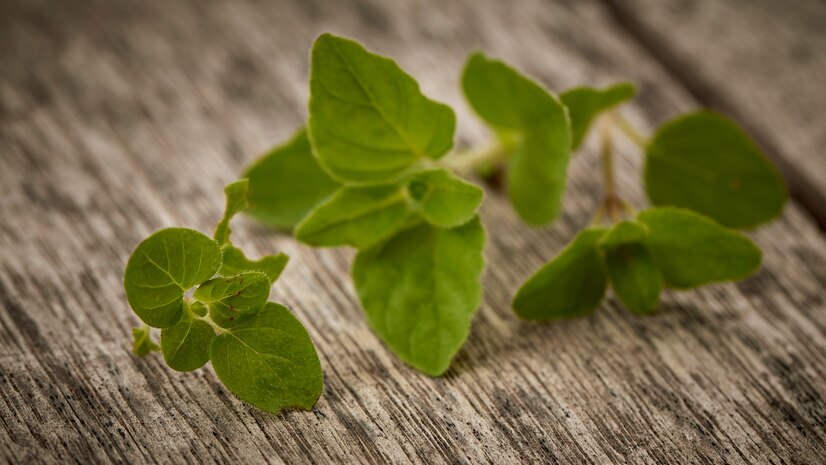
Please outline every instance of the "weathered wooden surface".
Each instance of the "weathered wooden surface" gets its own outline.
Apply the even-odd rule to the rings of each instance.
[[[826,451],[826,241],[796,203],[790,203],[781,219],[753,235],[766,252],[762,271],[747,281],[665,296],[661,313],[644,319],[631,316],[611,298],[594,317],[545,325],[523,324],[512,315],[508,302],[519,283],[568,241],[576,229],[588,223],[600,196],[595,152],[589,146],[573,163],[564,216],[550,228],[533,231],[521,225],[498,193],[490,193],[483,214],[489,233],[485,302],[474,321],[471,337],[446,377],[434,380],[408,369],[387,352],[368,329],[348,277],[350,252],[307,249],[246,219],[234,229],[240,245],[260,253],[282,250],[293,256],[288,270],[273,290],[273,298],[291,306],[316,341],[325,373],[325,391],[314,411],[267,415],[242,403],[223,388],[209,368],[184,375],[170,371],[156,355],[141,359],[130,354],[130,329],[137,321],[127,306],[121,284],[123,265],[135,244],[155,229],[175,224],[209,231],[222,211],[222,188],[258,153],[288,136],[305,119],[307,59],[312,38],[324,30],[350,35],[395,58],[421,80],[424,91],[458,109],[460,144],[477,143],[485,136],[457,92],[458,74],[467,51],[478,47],[505,58],[555,89],[627,78],[641,84],[641,97],[624,112],[644,129],[698,104],[689,92],[632,39],[602,3],[521,1],[407,2],[130,2],[90,1],[63,3],[24,0],[0,5],[0,460],[11,463],[94,462],[345,462],[776,463],[824,463]],[[620,143],[619,181],[627,196],[641,207],[638,155],[631,145]]]
[[[826,93],[823,88],[826,77],[826,7],[821,0],[799,0],[791,1],[763,0],[737,1],[695,0],[666,1],[656,0],[604,0],[619,21],[659,62],[701,102],[730,114],[759,136],[757,141],[779,161],[784,174],[791,179],[790,188],[795,197],[812,213],[822,230],[826,231],[826,127],[822,120],[826,110]]]

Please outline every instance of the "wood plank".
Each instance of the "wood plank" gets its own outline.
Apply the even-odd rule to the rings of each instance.
[[[410,370],[389,354],[368,328],[347,275],[352,253],[340,250],[311,250],[245,219],[234,230],[240,244],[254,253],[285,251],[293,260],[272,295],[292,308],[316,341],[325,373],[325,391],[314,411],[268,415],[241,402],[221,386],[210,368],[186,374],[172,372],[158,357],[136,358],[130,352],[130,328],[138,322],[127,306],[121,282],[124,263],[135,244],[155,229],[176,224],[210,231],[223,209],[222,188],[258,153],[288,136],[306,117],[308,47],[319,32],[327,30],[357,37],[373,49],[390,54],[421,81],[424,91],[458,109],[460,143],[479,143],[485,135],[458,94],[458,74],[467,51],[481,47],[531,73],[554,89],[626,78],[641,83],[641,97],[625,110],[627,117],[645,129],[698,103],[616,25],[598,2],[547,4],[538,0],[438,2],[239,2],[85,1],[64,5],[42,0],[0,3],[0,336],[0,461],[11,463],[110,462],[142,463],[477,462],[644,463],[818,463],[826,454],[826,301],[826,243],[799,207],[790,203],[781,219],[753,235],[766,252],[762,271],[745,282],[665,295],[662,312],[647,318],[632,317],[611,297],[594,317],[546,325],[522,323],[512,315],[508,304],[515,288],[589,221],[600,198],[596,153],[590,145],[573,162],[564,216],[553,227],[533,230],[520,224],[500,194],[491,191],[482,214],[489,231],[484,304],[475,319],[470,339],[446,377],[433,379]],[[618,180],[628,198],[640,207],[639,158],[631,145],[619,143]]]
[[[723,2],[711,0],[640,0],[626,1],[604,0],[619,21],[702,103],[732,115],[752,132],[758,134],[758,141],[778,162],[788,181],[792,195],[819,223],[821,230],[826,231],[826,152],[822,149],[826,141],[826,125],[822,124],[822,116],[826,111],[826,94],[823,84],[826,73],[826,4],[817,0],[795,1],[793,5],[782,0],[762,0],[743,2]]]

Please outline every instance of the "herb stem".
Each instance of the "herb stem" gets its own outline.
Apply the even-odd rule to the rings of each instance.
[[[610,118],[616,128],[641,149],[645,150],[648,144],[647,138],[632,125],[627,119],[617,112],[611,112]]]
[[[604,187],[604,197],[603,204],[598,213],[599,217],[594,219],[601,219],[601,211],[604,210],[609,216],[614,223],[621,219],[621,211],[624,203],[617,194],[614,173],[613,142],[610,125],[605,122],[600,125],[601,157]]]
[[[503,144],[495,140],[489,144],[484,146],[471,148],[466,150],[453,152],[440,161],[440,165],[460,175],[467,175],[479,169],[496,163],[502,161],[506,158],[508,152]]]

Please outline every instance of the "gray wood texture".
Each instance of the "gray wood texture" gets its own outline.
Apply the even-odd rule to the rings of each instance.
[[[543,325],[522,323],[510,313],[510,299],[517,286],[591,220],[601,195],[596,151],[591,143],[573,160],[564,216],[549,228],[531,229],[521,225],[499,192],[489,192],[482,214],[489,231],[484,302],[473,323],[471,336],[446,376],[433,380],[396,361],[369,330],[347,274],[353,254],[344,250],[312,250],[243,218],[234,229],[238,244],[254,253],[284,251],[293,258],[271,297],[291,307],[316,341],[325,374],[325,391],[313,412],[262,413],[233,397],[208,368],[182,375],[167,368],[158,355],[139,359],[130,353],[130,328],[138,322],[126,304],[121,281],[124,264],[137,242],[158,228],[176,225],[211,231],[223,207],[222,189],[259,153],[284,139],[306,118],[308,49],[322,30],[349,35],[394,58],[420,81],[425,92],[458,110],[458,145],[479,144],[487,136],[461,99],[457,78],[467,52],[479,48],[507,60],[557,91],[576,84],[605,84],[621,79],[639,83],[641,95],[622,112],[644,130],[702,103],[603,3],[475,0],[456,2],[359,2],[71,1],[0,1],[0,462],[15,463],[515,463],[825,463],[826,449],[826,241],[808,214],[791,201],[780,219],[752,234],[765,253],[763,269],[751,279],[690,292],[666,292],[659,314],[635,318],[610,297],[594,317]],[[640,156],[635,147],[618,138],[618,180],[621,192],[637,206],[645,206],[639,187]],[[763,135],[800,157],[787,161],[813,174],[824,154],[754,123]],[[820,128],[802,101],[778,103],[786,121],[809,121],[798,133],[814,141]],[[738,115],[762,122],[759,107],[742,106]],[[739,102],[730,88],[709,80],[715,91]],[[755,92],[769,84],[754,77]]]

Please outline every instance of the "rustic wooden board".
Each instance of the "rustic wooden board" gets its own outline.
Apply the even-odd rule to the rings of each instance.
[[[325,372],[325,391],[314,411],[267,415],[244,404],[223,388],[209,368],[184,375],[169,370],[157,356],[140,359],[130,354],[130,328],[136,324],[120,285],[124,262],[138,241],[157,228],[178,225],[210,230],[224,205],[221,190],[258,153],[288,136],[305,119],[307,59],[311,40],[324,29],[350,35],[395,58],[421,80],[424,91],[455,106],[459,117],[458,139],[464,144],[480,142],[484,134],[463,103],[456,82],[465,54],[476,47],[502,56],[557,90],[573,85],[626,78],[641,83],[641,97],[624,113],[644,129],[698,103],[617,24],[599,2],[545,3],[538,0],[439,2],[175,2],[57,2],[22,1],[0,5],[0,460],[10,463],[416,462],[703,463],[822,463],[826,454],[826,240],[793,202],[780,220],[753,235],[766,252],[762,271],[745,282],[665,295],[662,312],[647,318],[632,317],[612,297],[594,317],[546,325],[523,324],[513,316],[508,305],[515,287],[589,222],[600,196],[596,154],[590,145],[573,162],[565,214],[553,227],[534,231],[520,224],[499,193],[491,192],[482,213],[489,230],[485,299],[468,342],[445,378],[433,379],[410,370],[389,354],[368,329],[347,275],[352,254],[341,250],[311,250],[245,219],[234,229],[240,244],[254,252],[286,251],[293,260],[271,296],[291,307],[315,339]],[[619,143],[618,181],[630,200],[643,206],[638,184],[639,156],[631,145]]]
[[[822,230],[826,231],[826,128],[822,121],[826,110],[826,93],[823,88],[826,77],[826,4],[818,0],[797,0],[793,2],[762,0],[739,2],[708,0],[604,0],[624,27],[679,81],[697,98],[705,104],[730,114],[759,136],[759,143],[778,160],[796,198],[816,219]]]

